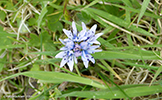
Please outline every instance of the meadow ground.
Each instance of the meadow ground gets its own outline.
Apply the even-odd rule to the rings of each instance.
[[[162,44],[162,0],[47,0],[0,0],[0,69],[0,96],[1,100],[81,100],[149,100],[158,100],[162,99]],[[62,51],[66,51],[66,55],[59,55],[59,59],[57,54]],[[75,29],[73,21],[76,23],[77,32]],[[63,60],[65,56],[69,60]],[[76,64],[75,56],[78,59]],[[98,46],[95,51],[93,48]],[[81,36],[75,36],[80,33]],[[74,40],[78,38],[83,40]],[[98,53],[97,50],[103,50]],[[60,68],[60,62],[63,67]],[[81,23],[84,22],[85,26]],[[60,41],[61,38],[64,41]]]

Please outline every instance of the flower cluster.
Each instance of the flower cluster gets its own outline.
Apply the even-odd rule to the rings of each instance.
[[[56,55],[55,58],[62,58],[62,60],[60,66],[61,67],[62,67],[67,63],[68,67],[69,66],[71,72],[73,70],[74,62],[77,63],[77,57],[81,56],[81,58],[83,62],[85,67],[88,68],[88,64],[90,60],[93,63],[95,63],[95,59],[91,56],[91,54],[96,52],[100,52],[103,50],[95,50],[100,47],[100,42],[97,41],[97,38],[101,36],[104,33],[100,33],[96,34],[95,33],[97,26],[96,24],[92,26],[90,30],[87,29],[85,24],[82,21],[82,31],[78,32],[74,21],[72,23],[72,32],[65,29],[63,29],[63,31],[67,36],[69,38],[62,40],[63,39],[58,39],[62,42],[61,43],[65,45],[64,47],[60,48],[61,52]],[[92,45],[95,44],[97,45]]]

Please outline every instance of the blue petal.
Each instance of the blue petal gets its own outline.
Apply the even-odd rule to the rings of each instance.
[[[99,33],[97,34],[96,34],[94,38],[96,39],[102,35],[103,35],[103,33]]]
[[[87,67],[88,69],[88,65],[89,61],[87,60],[88,61],[83,61],[83,63],[86,69]]]
[[[86,55],[88,55],[88,59],[94,64],[95,63],[95,59],[89,54]]]
[[[72,23],[73,32],[74,36],[77,36],[77,30],[74,20]]]
[[[81,57],[83,61],[87,61],[86,55],[84,50],[83,52],[82,50],[82,54]]]
[[[70,33],[72,32],[65,29],[63,29],[63,32],[66,34],[68,38],[72,39],[73,37],[72,33]]]
[[[79,39],[79,41],[86,40],[88,38],[84,35],[86,34],[86,30],[82,30],[78,35]]]
[[[60,50],[67,50],[69,48],[65,47],[61,47],[63,48],[60,48]]]
[[[73,40],[70,39],[68,38],[66,39],[62,40],[66,43]]]
[[[82,28],[83,30],[87,30],[86,26],[84,22],[82,22]]]
[[[94,52],[101,52],[103,50],[99,49],[101,50],[94,50]]]
[[[86,42],[81,42],[80,45],[83,50],[86,50],[88,47],[88,43]]]
[[[63,57],[63,58],[61,62],[60,67],[62,67],[67,63],[68,59],[68,57],[67,56]]]
[[[61,43],[65,45],[66,41],[65,43],[62,39],[59,39]]]
[[[74,42],[72,41],[70,41],[66,43],[66,47],[71,50],[72,49],[74,48]]]
[[[87,50],[89,54],[90,53],[91,54],[97,52],[101,52],[103,50]]]
[[[93,25],[89,31],[93,33],[91,34],[95,34],[95,33],[97,26],[97,24],[96,24],[94,25]]]
[[[70,69],[70,71],[73,71],[73,64],[74,66],[73,56],[70,56],[67,63]]]
[[[88,68],[88,65],[89,61],[87,59],[85,52],[83,50],[82,54],[81,58],[82,58],[83,63],[86,68]]]
[[[63,58],[64,55],[65,57],[66,53],[67,52],[63,51],[59,53],[54,57],[57,58]]]
[[[68,50],[67,55],[68,56],[69,56],[73,55],[73,51],[72,50]]]
[[[86,41],[89,42],[91,44],[99,44],[100,46],[100,42],[96,40],[92,40],[90,41]]]
[[[94,45],[89,47],[91,48],[89,49],[95,49],[101,47],[98,45]]]

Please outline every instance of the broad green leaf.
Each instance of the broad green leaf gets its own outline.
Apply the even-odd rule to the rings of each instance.
[[[63,27],[62,23],[58,21],[56,22],[51,21],[48,23],[48,27],[51,31],[56,32],[57,31],[61,32],[63,28]]]
[[[51,31],[56,32],[57,31],[61,32],[63,28],[63,26],[61,22],[59,22],[59,20],[63,13],[61,12],[56,13],[58,14],[48,16],[47,18],[48,22],[48,27]]]
[[[150,1],[151,0],[144,0],[142,4],[142,5],[139,16],[137,21],[137,25],[144,14],[147,7]]]
[[[30,37],[29,44],[33,46],[39,46],[40,44],[40,39],[36,34],[32,34],[31,32]]]
[[[16,37],[16,35],[14,34],[6,33],[8,32],[4,31],[4,29],[1,25],[0,27],[0,37],[1,37],[5,38],[3,37],[7,38],[8,36],[12,37]]]
[[[93,91],[77,91],[64,94],[63,94],[58,97],[69,97],[67,96],[74,97],[90,98],[97,99],[117,99],[126,98],[126,97],[119,89],[115,88],[111,88],[111,90],[105,89],[107,90]],[[149,87],[150,86],[142,86],[138,85],[140,86],[131,87],[127,87],[123,88],[121,85],[120,87],[129,97],[133,97],[144,96],[148,95],[162,92],[162,88],[161,90],[162,86],[161,85],[157,85]]]
[[[84,22],[85,23],[89,23],[91,21],[91,17],[84,12],[82,11],[81,13],[77,13],[76,15],[79,20],[78,21],[79,23]]]
[[[50,83],[48,82],[52,83],[56,83],[54,82],[58,83],[63,82],[65,81],[78,83],[83,84],[89,85],[99,88],[105,89],[106,87],[102,84],[96,82],[90,79],[77,76],[74,76],[69,74],[57,72],[53,72],[37,71],[30,71],[28,72],[18,73],[2,79],[1,78],[0,82],[7,79],[12,78],[19,75],[23,75],[37,79],[42,81],[45,82]]]
[[[40,36],[39,34],[40,40],[42,35],[42,43],[48,42],[52,40],[50,39],[51,37],[48,32],[43,30],[41,33],[41,34]]]
[[[31,26],[36,25],[36,21],[37,22],[35,18],[30,18],[28,21],[29,26]]]
[[[57,45],[56,45],[51,41],[49,41],[43,44],[46,51],[53,51],[53,53],[56,49]]]
[[[30,71],[40,71],[40,68],[38,64],[33,64],[32,69],[31,67]]]

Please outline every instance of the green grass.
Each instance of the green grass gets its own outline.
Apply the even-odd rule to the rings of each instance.
[[[85,0],[51,0],[47,1],[41,0],[0,0],[0,37],[1,41],[0,46],[0,73],[1,71],[0,84],[1,92],[0,96],[3,100],[7,99],[10,100],[20,98],[32,100],[54,100],[59,98],[61,100],[70,100],[77,99],[75,100],[104,99],[108,99],[141,100],[146,99],[153,100],[162,98],[162,51],[161,47],[162,19],[161,13],[162,11],[160,3],[158,0]],[[91,55],[97,60],[95,64],[90,63],[87,69],[84,66],[79,57],[78,63],[74,68],[72,73],[66,65],[62,68],[59,67],[61,59],[56,59],[55,56],[60,51],[59,49],[63,46],[58,38],[65,39],[66,35],[62,32],[63,28],[68,30],[71,29],[71,22],[75,20],[78,31],[82,31],[81,22],[84,22],[89,29],[92,25],[97,24],[97,29],[96,33],[105,33],[98,40],[101,44],[102,51]]]

